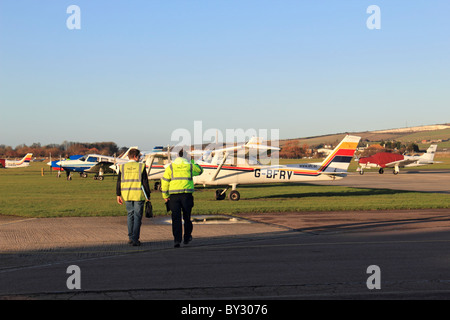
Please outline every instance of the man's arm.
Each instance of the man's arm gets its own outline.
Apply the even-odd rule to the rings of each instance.
[[[199,165],[195,163],[193,163],[192,166],[192,170],[193,176],[197,176],[202,174],[203,172],[203,168]]]
[[[151,191],[149,185],[148,177],[146,169],[144,168],[141,179],[144,192],[146,196],[147,200],[150,200],[150,195]]]
[[[169,194],[169,187],[171,179],[171,174],[170,167],[167,167],[161,180],[161,186],[162,196],[164,199],[168,199],[170,195]]]
[[[116,193],[117,203],[121,205],[122,203],[123,205],[123,200],[121,196],[121,172],[119,171],[116,187]]]

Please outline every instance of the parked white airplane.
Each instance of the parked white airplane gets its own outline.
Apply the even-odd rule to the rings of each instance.
[[[266,151],[271,150],[280,150],[280,149],[262,144],[262,139],[256,137],[252,137],[249,142],[244,145],[230,147],[210,150],[198,150],[188,151],[188,154],[194,159],[200,159],[197,163],[202,166],[204,165],[208,166],[212,163],[216,163],[218,160],[223,161],[222,165],[231,165],[233,159],[229,158],[228,155],[237,152],[240,157],[248,155],[250,150]],[[155,147],[151,152],[146,154],[144,159],[147,168],[149,180],[158,180],[155,184],[155,189],[159,189],[160,181],[164,174],[165,168],[171,163],[172,159],[176,159],[178,156],[178,152],[173,152],[169,146],[165,151],[162,147]],[[257,159],[250,156],[250,162],[258,163]],[[248,162],[248,159],[240,158],[240,160]],[[227,153],[227,157],[223,158],[223,153]],[[245,151],[243,155],[241,155],[241,151]]]
[[[118,164],[123,163],[128,161],[128,153],[131,149],[135,149],[139,148],[135,146],[129,148],[123,155],[118,158],[112,156],[108,156],[96,154],[89,154],[75,160],[65,160],[56,162],[56,166],[60,167],[67,172],[79,172],[83,177],[87,177],[87,173],[96,173],[94,179],[103,180],[103,173],[111,173],[113,172],[110,167],[113,164]],[[49,161],[48,165],[52,165]]]
[[[347,170],[361,137],[355,136],[347,135],[326,159],[320,163],[306,163],[272,166],[248,163],[253,159],[245,159],[246,162],[242,165],[229,165],[225,164],[231,152],[236,151],[238,147],[227,148],[216,151],[216,154],[211,161],[198,161],[204,170],[203,174],[198,176],[194,177],[194,183],[206,186],[228,186],[224,189],[216,190],[216,200],[224,200],[227,191],[231,186],[232,190],[229,194],[229,199],[235,201],[240,200],[240,194],[236,189],[237,185],[261,184],[287,182],[312,182],[320,180],[341,179],[346,176]],[[239,147],[248,150],[252,148],[256,148],[269,150],[274,148],[259,144],[247,145]],[[220,152],[223,154],[221,161],[218,161]]]
[[[0,159],[0,167],[11,168],[15,168],[26,167],[30,165],[30,162],[33,154],[32,153],[28,153],[20,160],[16,161],[14,160]]]

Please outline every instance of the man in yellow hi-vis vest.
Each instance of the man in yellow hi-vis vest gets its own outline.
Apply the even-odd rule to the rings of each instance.
[[[141,244],[139,240],[140,234],[140,230],[145,201],[150,199],[150,191],[147,174],[144,163],[139,163],[140,150],[136,149],[131,149],[128,154],[130,161],[120,166],[116,189],[117,203],[121,205],[125,202],[127,213],[128,214],[127,218],[129,245],[138,246]]]
[[[191,212],[194,205],[193,197],[194,187],[193,177],[202,174],[203,170],[202,167],[183,158],[184,152],[181,150],[178,157],[166,168],[161,183],[162,195],[172,212],[172,228],[174,239],[174,246],[179,248],[182,238],[182,229],[181,212],[183,212],[184,228],[184,244],[188,244],[192,239],[192,234],[193,226],[191,220]]]

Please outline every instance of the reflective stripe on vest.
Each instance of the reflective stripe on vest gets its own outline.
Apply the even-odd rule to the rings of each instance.
[[[180,173],[183,175],[187,173],[188,176],[182,176],[180,177],[176,175],[174,177],[174,171],[172,163],[169,166],[171,174],[170,181],[169,190],[162,190],[163,193],[173,194],[180,193],[194,193],[193,174],[193,166],[191,162],[190,164],[189,171],[185,170],[176,173]],[[168,180],[163,177],[163,180],[168,181]]]
[[[142,173],[144,168],[144,164],[135,162],[128,162],[128,163],[121,165],[121,193],[124,201],[145,201],[145,196],[142,190]]]

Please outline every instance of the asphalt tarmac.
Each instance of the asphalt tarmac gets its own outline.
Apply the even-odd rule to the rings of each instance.
[[[413,169],[404,170],[400,169],[400,174],[394,175],[390,169],[385,169],[384,174],[379,174],[377,170],[371,171],[367,171],[362,175],[356,172],[349,173],[343,180],[317,182],[313,184],[330,185],[337,185],[355,187],[382,188],[398,190],[417,191],[441,193],[445,193],[450,194],[450,170],[411,170]]]
[[[131,247],[126,244],[126,217],[94,218],[61,218],[31,219],[0,217],[0,299],[98,300],[180,300],[185,307],[190,302],[209,300],[242,301],[348,299],[450,299],[450,209],[431,209],[360,212],[306,212],[255,214],[241,214],[238,221],[199,221],[194,226],[194,240],[188,245],[173,249],[170,224],[165,217],[144,220],[141,235],[142,247]],[[411,181],[417,181],[417,175],[424,191],[448,193],[449,172],[436,174],[428,173],[389,174],[396,179],[405,178],[404,183],[395,187],[410,188]],[[360,181],[361,186],[363,179],[372,188],[375,178],[385,188],[387,183],[381,179],[391,176],[367,174],[346,177]],[[78,266],[79,273],[68,270],[69,266]],[[80,285],[80,289],[71,287],[70,283]]]

